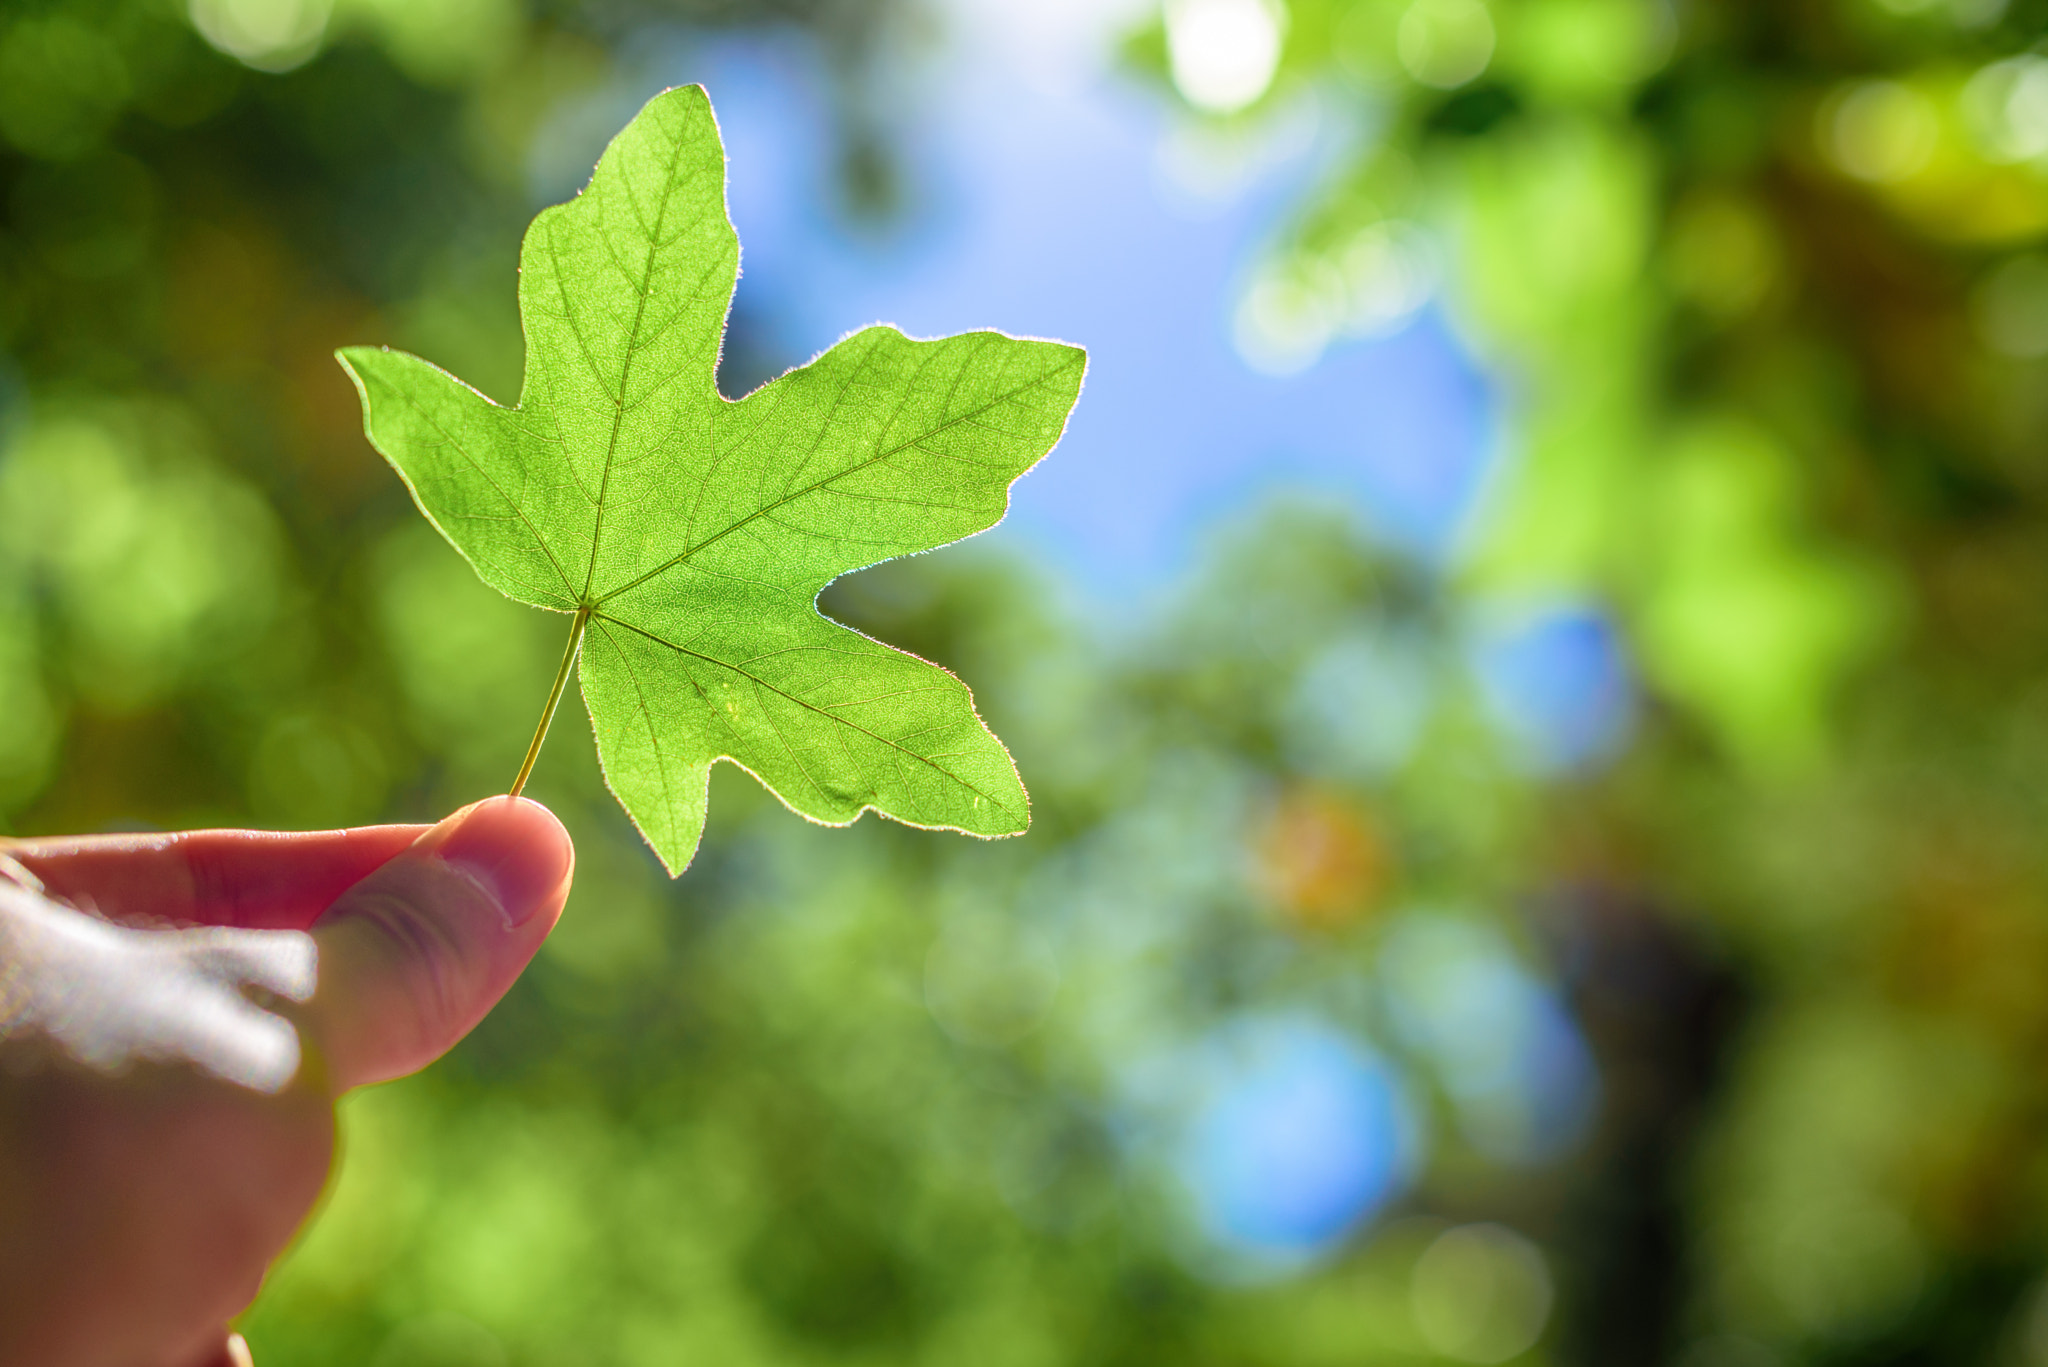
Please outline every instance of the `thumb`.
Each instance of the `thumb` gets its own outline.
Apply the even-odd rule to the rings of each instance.
[[[311,927],[319,952],[317,989],[303,1017],[336,1092],[410,1074],[446,1052],[483,1018],[524,968],[559,916],[569,888],[575,855],[567,833],[549,810],[529,800],[498,796],[457,811],[342,895]]]

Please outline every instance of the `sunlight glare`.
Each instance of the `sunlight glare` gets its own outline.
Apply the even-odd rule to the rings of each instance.
[[[301,65],[319,50],[331,12],[331,0],[191,0],[190,15],[193,25],[211,46],[257,69],[279,73]]]
[[[1281,54],[1281,13],[1263,0],[1168,0],[1165,11],[1168,50],[1175,85],[1191,105],[1210,113],[1229,114],[1258,101],[1271,85]]]
[[[1999,162],[2022,162],[2048,155],[2048,59],[2028,54],[1989,64],[1977,72],[1964,87],[1961,98],[1962,109],[1976,141],[1987,156]]]
[[[1495,30],[1487,7],[1479,0],[1418,0],[1404,13],[1397,31],[1397,54],[1404,68],[1420,83],[1441,89],[1454,89],[1480,76],[1491,62],[1495,44]]]
[[[1851,177],[1875,183],[1894,183],[1908,179],[1929,164],[1939,136],[1938,117],[1927,98],[1907,85],[1895,81],[1875,80],[1857,84],[1830,101],[1823,113],[1822,139],[1836,164]]]
[[[1432,1243],[1415,1265],[1411,1291],[1413,1316],[1424,1338],[1438,1354],[1463,1362],[1492,1365],[1516,1357],[1534,1346],[1547,1322],[1555,1294],[1543,1254],[1525,1238],[1501,1224],[1481,1223],[1450,1229]]]

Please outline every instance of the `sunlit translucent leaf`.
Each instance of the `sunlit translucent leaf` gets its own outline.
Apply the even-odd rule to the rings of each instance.
[[[613,142],[584,193],[536,218],[523,244],[520,301],[529,354],[520,404],[504,408],[415,356],[363,347],[341,353],[364,398],[368,435],[407,481],[424,512],[490,584],[512,598],[587,622],[579,673],[608,783],[672,872],[688,865],[703,827],[709,765],[724,757],[744,766],[801,815],[843,824],[871,807],[906,823],[996,837],[1028,825],[1027,799],[1007,752],[979,720],[966,686],[946,671],[821,617],[814,599],[834,577],[888,558],[933,548],[990,527],[1005,514],[1009,485],[1055,444],[1081,385],[1086,356],[1076,347],[982,331],[920,342],[888,326],[869,327],[738,402],[719,395],[714,376],[740,251],[724,205],[724,155],[706,93],[694,86],[658,95]]]

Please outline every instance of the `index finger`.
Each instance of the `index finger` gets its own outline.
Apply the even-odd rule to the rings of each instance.
[[[304,833],[228,830],[56,837],[0,842],[0,849],[42,881],[49,896],[126,923],[173,922],[261,929],[305,929],[346,890],[413,843],[427,825],[386,825]]]

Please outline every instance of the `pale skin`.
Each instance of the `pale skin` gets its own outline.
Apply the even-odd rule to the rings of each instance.
[[[327,1181],[335,1151],[334,1101],[349,1089],[414,1073],[454,1046],[507,990],[553,927],[570,886],[574,852],[559,822],[537,803],[503,796],[463,809],[436,826],[386,826],[301,834],[217,831],[0,842],[0,1267],[0,1367],[224,1367],[249,1360],[226,1323],[252,1300],[268,1267],[299,1229]]]

